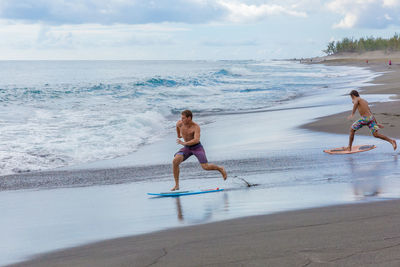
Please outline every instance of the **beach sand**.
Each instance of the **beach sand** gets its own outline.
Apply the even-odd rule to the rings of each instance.
[[[301,210],[260,216],[249,217],[178,228],[147,234],[109,240],[40,255],[28,261],[14,265],[16,266],[228,266],[317,266],[330,264],[336,266],[400,266],[400,227],[398,223],[400,219],[400,200],[390,200]],[[398,94],[400,82],[400,57],[392,57],[392,67],[387,65],[388,57],[384,57],[380,54],[368,54],[354,57],[347,55],[341,57],[318,59],[325,64],[366,66],[377,72],[386,72],[373,82],[377,85],[365,87],[360,91],[362,95],[374,93],[385,94]],[[400,104],[395,102],[389,103],[373,103],[372,111],[376,114],[377,120],[385,126],[382,133],[392,137],[400,138]],[[352,122],[345,120],[353,108],[349,98],[349,112],[342,113],[321,118],[302,127],[309,130],[343,134],[348,134],[348,130]],[[368,129],[364,129],[357,134],[369,135]],[[368,66],[364,61],[369,58]],[[25,185],[20,188],[30,188]]]
[[[362,97],[368,98],[367,94],[391,94],[393,102],[379,103],[371,103],[371,109],[375,116],[378,122],[385,127],[379,132],[392,138],[400,139],[400,105],[399,101],[400,97],[400,53],[387,54],[382,52],[372,52],[363,54],[348,54],[340,56],[333,56],[318,60],[319,63],[330,65],[336,65],[359,66],[369,68],[374,71],[382,74],[373,81],[371,86],[362,88],[359,91]],[[349,134],[350,125],[354,122],[346,118],[351,114],[352,104],[349,96],[349,111],[329,116],[319,118],[312,122],[301,127],[315,131],[319,131],[342,134]],[[365,126],[355,134],[370,135],[369,131]],[[358,119],[359,115],[358,112],[354,115],[354,120]],[[391,59],[392,65],[387,64]]]
[[[400,227],[398,223],[400,219],[400,200],[319,208],[262,216],[250,217],[202,225],[180,228],[143,235],[106,241],[43,255],[36,259],[16,266],[317,266],[330,264],[336,266],[400,266]]]

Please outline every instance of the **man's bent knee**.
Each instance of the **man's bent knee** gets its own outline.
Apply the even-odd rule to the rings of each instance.
[[[183,156],[181,155],[176,155],[175,158],[174,158],[172,163],[174,164],[172,165],[178,166],[181,162],[182,164],[183,158]]]

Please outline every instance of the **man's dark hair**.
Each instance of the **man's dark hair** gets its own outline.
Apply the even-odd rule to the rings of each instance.
[[[351,96],[352,95],[356,97],[359,97],[359,95],[358,91],[354,90],[352,90],[349,95]]]
[[[187,117],[189,117],[193,118],[193,115],[191,111],[189,110],[184,110],[184,112],[183,110],[181,114]]]

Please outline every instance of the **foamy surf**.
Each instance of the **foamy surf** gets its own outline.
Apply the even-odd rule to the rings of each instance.
[[[370,78],[371,74],[368,70],[349,67],[330,67],[319,65],[302,65],[295,62],[261,61],[53,61],[16,62],[1,62],[0,75],[0,117],[1,123],[0,148],[0,175],[51,169],[124,156],[134,152],[141,147],[155,142],[173,131],[176,119],[182,109],[192,109],[198,117],[204,114],[227,114],[257,111],[287,103],[297,98],[335,89]]]

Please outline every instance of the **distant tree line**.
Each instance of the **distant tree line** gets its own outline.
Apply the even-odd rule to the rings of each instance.
[[[400,51],[400,37],[396,32],[395,35],[389,39],[369,37],[365,38],[361,38],[357,40],[353,38],[343,38],[342,41],[333,41],[329,43],[326,50],[322,51],[328,55],[332,55],[337,53],[346,52],[356,52],[360,53],[368,51],[376,51],[378,50],[390,52],[393,51]]]

